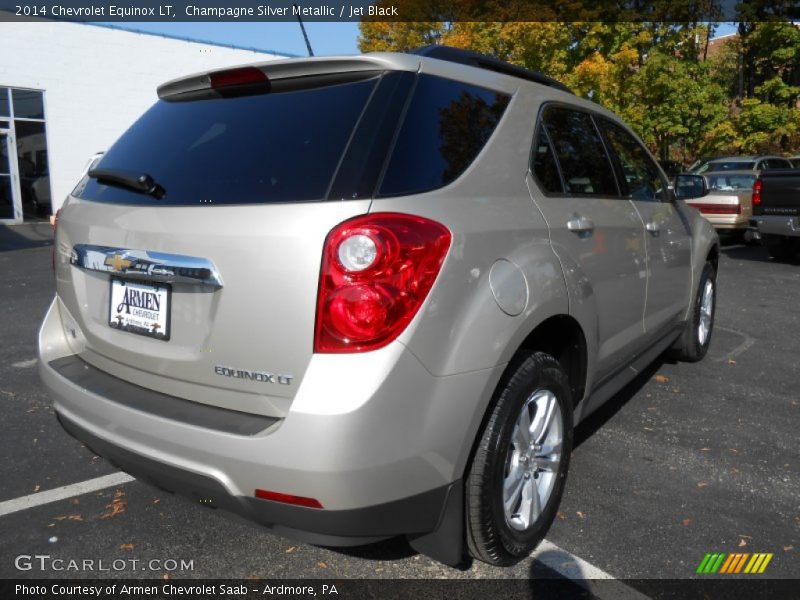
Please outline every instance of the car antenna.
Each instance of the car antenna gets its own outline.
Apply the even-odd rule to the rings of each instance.
[[[309,56],[313,57],[314,55],[307,33],[303,22],[301,17],[299,8],[297,4],[293,4],[297,13],[297,17],[307,48]]]

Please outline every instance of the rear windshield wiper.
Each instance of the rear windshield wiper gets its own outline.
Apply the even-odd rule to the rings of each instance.
[[[167,191],[160,185],[148,174],[130,171],[113,169],[91,169],[88,173],[89,177],[97,180],[98,182],[125,188],[135,192],[149,195],[157,199],[163,198]]]

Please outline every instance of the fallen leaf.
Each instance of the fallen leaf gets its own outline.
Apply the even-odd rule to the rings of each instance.
[[[644,427],[643,429],[646,431],[653,431],[653,429],[649,427]]]
[[[586,517],[586,516],[583,512],[579,511],[576,511],[577,516],[582,519],[585,519]]]
[[[729,451],[733,453],[738,453],[738,450],[734,448],[729,448]]]
[[[657,374],[655,377],[655,381],[659,382],[660,383],[665,383],[669,381],[669,377],[666,376],[661,374]]]
[[[783,546],[783,550],[788,552],[794,549],[794,546],[792,545],[786,545],[788,546]]]
[[[705,447],[700,449],[701,452],[707,452],[711,450],[710,448]]]
[[[171,577],[169,573],[165,573],[162,577],[162,579],[167,580],[171,579]]]
[[[737,364],[736,363],[736,361],[732,359],[729,359],[728,362],[728,364],[733,365]]]
[[[122,489],[118,489],[115,493],[114,497],[111,503],[105,506],[110,509],[99,517],[102,519],[109,519],[125,512],[127,502],[124,499],[125,494]]]
[[[686,519],[683,519],[682,523],[684,526],[688,526],[691,524],[692,520],[693,519],[688,518],[684,518]]]
[[[34,493],[38,492],[41,488],[42,487],[38,484],[36,484],[33,491]]]
[[[318,561],[318,566],[323,569],[327,569],[328,567],[329,566],[325,563],[321,561],[319,563]]]
[[[706,482],[698,482],[697,487],[699,488],[703,488],[708,486],[708,483]]]
[[[161,499],[159,498],[155,498],[152,503],[152,504],[156,504],[160,503]]]
[[[557,515],[557,518],[563,521],[564,520],[566,520],[566,516],[562,512],[558,511],[556,517]]]
[[[293,553],[296,549],[296,547],[292,546],[293,547],[289,547],[285,552],[286,553]]]
[[[119,549],[124,550],[130,551],[134,549],[134,545],[129,543],[124,543],[119,546]]]
[[[745,539],[741,539],[739,543],[738,542],[738,547],[743,547],[747,546],[747,542]]]

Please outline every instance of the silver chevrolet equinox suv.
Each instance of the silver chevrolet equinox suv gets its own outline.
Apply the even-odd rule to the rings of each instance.
[[[59,214],[53,256],[58,291],[39,333],[40,372],[64,429],[126,472],[207,506],[231,510],[289,537],[320,545],[352,546],[404,535],[416,550],[451,565],[473,558],[504,566],[526,557],[549,530],[564,490],[575,426],[667,349],[691,362],[707,352],[714,320],[718,240],[709,223],[679,200],[655,160],[619,118],[547,77],[479,54],[438,46],[411,53],[283,60],[190,76],[161,85],[156,103],[124,133],[68,196]]]

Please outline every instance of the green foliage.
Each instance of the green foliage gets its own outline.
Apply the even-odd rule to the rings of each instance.
[[[660,158],[678,160],[687,164],[701,156],[729,153],[773,152],[794,154],[800,152],[800,27],[788,22],[741,22],[738,35],[711,54],[706,49],[716,25],[701,23],[658,23],[600,22],[595,18],[582,22],[517,22],[447,21],[435,3],[420,2],[420,17],[431,20],[409,23],[362,22],[359,46],[362,51],[406,51],[432,42],[473,49],[543,73],[566,83],[576,94],[590,99],[620,114]],[[661,2],[661,10],[675,10],[677,3]],[[510,12],[518,7],[514,1],[503,4]],[[562,10],[556,2],[549,10]]]

